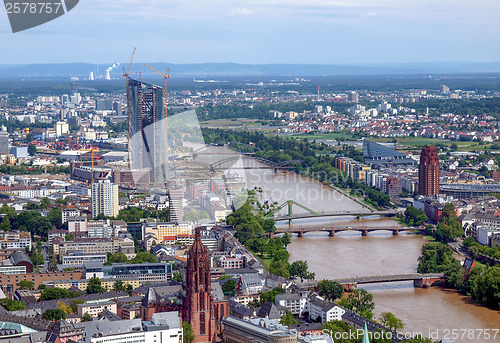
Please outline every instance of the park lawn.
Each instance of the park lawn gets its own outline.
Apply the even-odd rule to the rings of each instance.
[[[270,265],[273,261],[274,260],[270,257],[266,257],[263,255],[259,255],[258,258],[263,265],[268,270]]]

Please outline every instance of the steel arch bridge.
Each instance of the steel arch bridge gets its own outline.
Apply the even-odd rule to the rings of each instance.
[[[276,162],[266,159],[258,157],[246,158],[242,158],[242,156],[233,156],[216,162],[211,164],[212,171],[232,169],[267,169],[272,168],[275,172],[279,169],[293,168],[293,164],[302,162],[302,160],[289,160],[280,162]],[[234,165],[240,160],[243,162],[242,165]]]

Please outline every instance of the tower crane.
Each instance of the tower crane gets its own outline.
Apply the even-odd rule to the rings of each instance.
[[[126,88],[127,108],[127,134],[128,142],[130,143],[130,112],[130,107],[129,86],[129,77],[130,71],[134,57],[136,49],[135,46],[134,48],[130,62],[129,66],[127,71],[125,71],[125,67],[123,67],[123,72],[122,76],[126,76]],[[128,169],[130,169],[131,158],[130,153],[130,148],[129,146],[128,153],[129,151],[128,162]]]

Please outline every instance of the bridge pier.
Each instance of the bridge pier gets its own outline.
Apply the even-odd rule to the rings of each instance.
[[[298,233],[298,237],[301,238],[303,237],[304,233],[304,232],[305,231],[301,230],[296,233]]]
[[[329,232],[329,237],[334,237],[335,235],[335,230],[331,230],[327,231]]]
[[[364,229],[366,230],[361,230],[362,236],[364,237],[368,235],[368,230]]]
[[[393,237],[394,236],[398,236],[399,234],[399,229],[396,229],[392,230]]]
[[[414,287],[423,288],[429,288],[436,282],[441,280],[441,278],[423,278],[421,279],[415,279],[414,282]]]

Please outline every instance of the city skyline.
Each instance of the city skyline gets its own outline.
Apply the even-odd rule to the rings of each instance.
[[[382,0],[373,1],[359,0],[349,2],[333,1],[243,1],[206,3],[196,0],[179,3],[171,1],[142,1],[132,0],[125,2],[101,1],[83,1],[69,13],[47,24],[16,34],[11,33],[5,10],[0,11],[0,32],[4,54],[0,64],[52,63],[123,61],[129,58],[132,47],[137,46],[136,62],[159,61],[174,63],[230,62],[260,64],[275,63],[347,64],[463,61],[489,62],[498,60],[500,31],[496,30],[495,14],[500,8],[498,3],[483,1],[472,3],[465,1],[451,1],[429,2]]]

